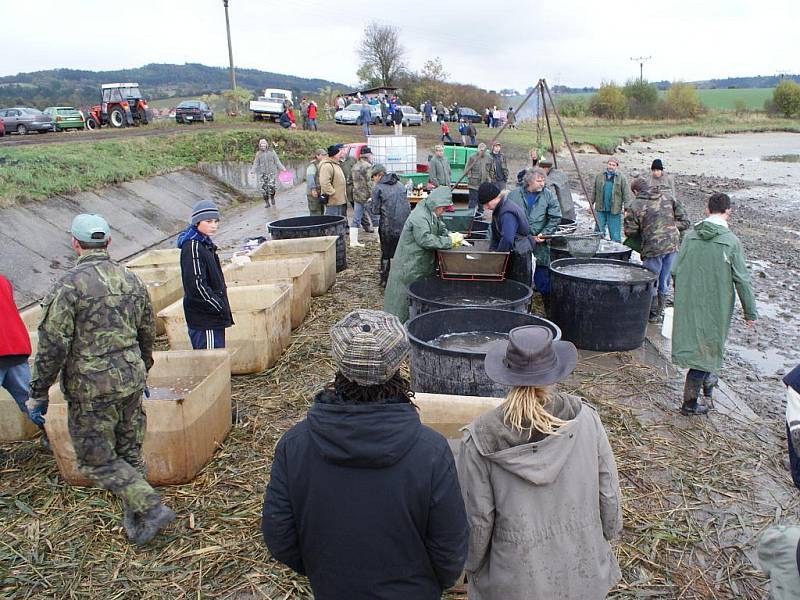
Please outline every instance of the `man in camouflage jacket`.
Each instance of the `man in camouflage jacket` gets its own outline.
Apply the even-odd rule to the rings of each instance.
[[[653,292],[654,300],[651,305],[650,322],[657,322],[663,318],[666,296],[669,289],[669,279],[673,262],[680,245],[680,232],[689,228],[691,224],[682,205],[672,196],[664,193],[658,186],[651,187],[642,179],[636,179],[630,187],[636,196],[626,213],[624,220],[624,232],[627,237],[639,237],[641,241],[640,253],[643,266],[658,275],[658,288]]]
[[[366,208],[371,196],[373,185],[371,180],[372,160],[372,152],[368,146],[363,146],[359,158],[352,169],[354,212],[350,228],[351,242],[351,247],[364,246],[357,241],[358,226],[363,226],[366,233],[373,231]]]
[[[161,503],[159,496],[144,479],[145,468],[140,455],[147,422],[142,407],[142,394],[145,390],[147,372],[153,363],[152,350],[156,332],[152,306],[146,287],[137,276],[110,259],[107,249],[110,239],[108,223],[100,215],[77,215],[72,224],[72,246],[79,257],[77,264],[63,276],[43,301],[43,314],[38,328],[39,346],[35,361],[28,407],[32,420],[43,425],[48,403],[48,390],[61,372],[61,386],[68,408],[68,425],[79,469],[97,484],[120,497],[125,509],[123,524],[130,540],[144,545],[175,518],[175,513]]]

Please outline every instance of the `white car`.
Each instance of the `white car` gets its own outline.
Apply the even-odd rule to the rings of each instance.
[[[343,109],[335,113],[335,122],[342,124],[352,124],[361,125],[361,109],[362,105],[357,103],[352,103]],[[368,105],[370,109],[372,124],[380,123],[381,119],[381,111],[379,105]]]
[[[403,112],[403,119],[402,124],[407,127],[412,126],[421,126],[423,117],[422,113],[418,112],[415,108],[407,105],[402,105],[397,107]],[[386,126],[393,125],[392,117],[387,115]]]

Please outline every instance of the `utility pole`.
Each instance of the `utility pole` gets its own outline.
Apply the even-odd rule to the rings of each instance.
[[[652,59],[652,56],[643,57],[645,56],[638,57],[632,57],[629,59],[633,61],[639,63],[640,69],[640,83],[643,82],[643,67],[644,63]]]
[[[229,56],[231,90],[235,92],[236,84],[235,71],[232,50],[229,16],[228,10],[229,0],[223,0],[224,7],[227,33],[227,37]]]

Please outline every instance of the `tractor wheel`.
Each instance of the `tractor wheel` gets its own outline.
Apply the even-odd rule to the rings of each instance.
[[[23,124],[19,124],[16,129],[17,133],[20,135],[26,135],[28,131],[27,127]]]
[[[139,124],[146,125],[148,124],[148,121],[146,111],[143,109],[139,109],[137,112],[137,120]]]
[[[85,125],[86,129],[89,130],[93,130],[97,129],[101,126],[100,125],[96,119],[93,117],[91,117],[86,120]]]
[[[109,116],[109,122],[112,127],[117,128],[124,128],[126,125],[126,118],[124,113],[121,108],[114,108],[111,112]]]

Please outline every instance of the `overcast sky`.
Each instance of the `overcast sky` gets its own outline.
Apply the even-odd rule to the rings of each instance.
[[[353,84],[358,63],[355,48],[365,25],[372,19],[399,25],[409,67],[419,69],[427,58],[438,56],[453,80],[492,89],[513,88],[522,91],[543,75],[551,85],[594,86],[605,80],[623,81],[638,74],[639,67],[630,57],[653,56],[645,65],[645,79],[691,80],[800,71],[800,0],[666,0],[659,2],[564,0],[541,1],[359,0],[229,0],[235,65],[307,77],[316,77]],[[223,0],[138,0],[110,11],[108,0],[80,0],[66,4],[61,0],[0,0],[4,24],[0,45],[0,75],[62,67],[95,70],[137,67],[149,63],[199,63],[215,66],[228,65]],[[66,21],[79,16],[79,22]]]

